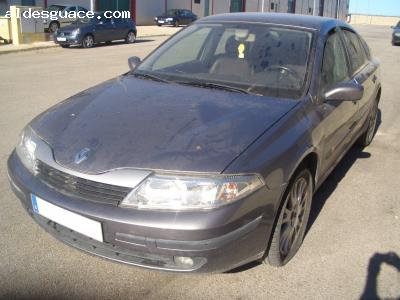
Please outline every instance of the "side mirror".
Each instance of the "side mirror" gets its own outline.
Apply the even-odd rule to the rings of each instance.
[[[364,87],[361,85],[355,82],[347,82],[345,83],[341,83],[337,84],[328,90],[324,93],[324,97],[325,101],[358,101],[362,99],[364,94]]]
[[[128,58],[128,64],[131,70],[137,69],[135,68],[140,64],[141,60],[139,57],[135,56]]]

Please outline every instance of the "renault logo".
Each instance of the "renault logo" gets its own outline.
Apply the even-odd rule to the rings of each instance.
[[[77,164],[79,164],[86,160],[89,156],[91,151],[91,149],[87,148],[85,148],[81,150],[75,155],[74,163]]]

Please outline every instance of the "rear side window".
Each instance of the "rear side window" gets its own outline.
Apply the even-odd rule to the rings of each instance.
[[[349,78],[346,56],[340,37],[338,33],[332,33],[328,38],[325,47],[321,76],[321,88],[323,89],[337,83],[339,83]]]
[[[366,63],[367,59],[367,55],[366,54],[363,46],[360,40],[356,34],[352,32],[347,30],[343,30],[346,46],[349,52],[350,63],[353,74],[355,72]]]

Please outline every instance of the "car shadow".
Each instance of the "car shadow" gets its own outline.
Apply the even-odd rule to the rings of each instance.
[[[305,239],[313,224],[317,219],[325,204],[342,179],[343,179],[356,160],[370,158],[371,154],[363,149],[354,145],[346,154],[336,167],[317,191],[314,196],[309,219],[306,231]],[[262,263],[259,261],[255,261],[239,267],[226,272],[227,274],[238,273],[248,270],[260,265]],[[382,123],[382,113],[380,109],[378,112],[377,128],[376,130],[377,132]]]
[[[378,294],[377,286],[378,280],[382,265],[386,264],[395,268],[400,275],[400,258],[395,252],[390,252],[385,254],[379,253],[375,253],[371,258],[369,262],[367,278],[364,290],[360,298],[360,300],[378,299],[382,299]],[[398,297],[392,299],[400,299],[400,295],[397,295]]]

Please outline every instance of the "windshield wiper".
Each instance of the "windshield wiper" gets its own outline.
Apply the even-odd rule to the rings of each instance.
[[[168,83],[172,83],[168,80],[163,78],[161,78],[157,76],[146,73],[132,73],[130,74],[136,77],[140,77],[146,79],[152,80],[160,82]]]
[[[247,94],[252,94],[246,89],[220,84],[217,83],[205,82],[191,81],[193,82],[182,81],[184,82],[176,82],[180,84],[193,86],[205,88],[216,89],[224,90],[234,92],[242,93]]]

